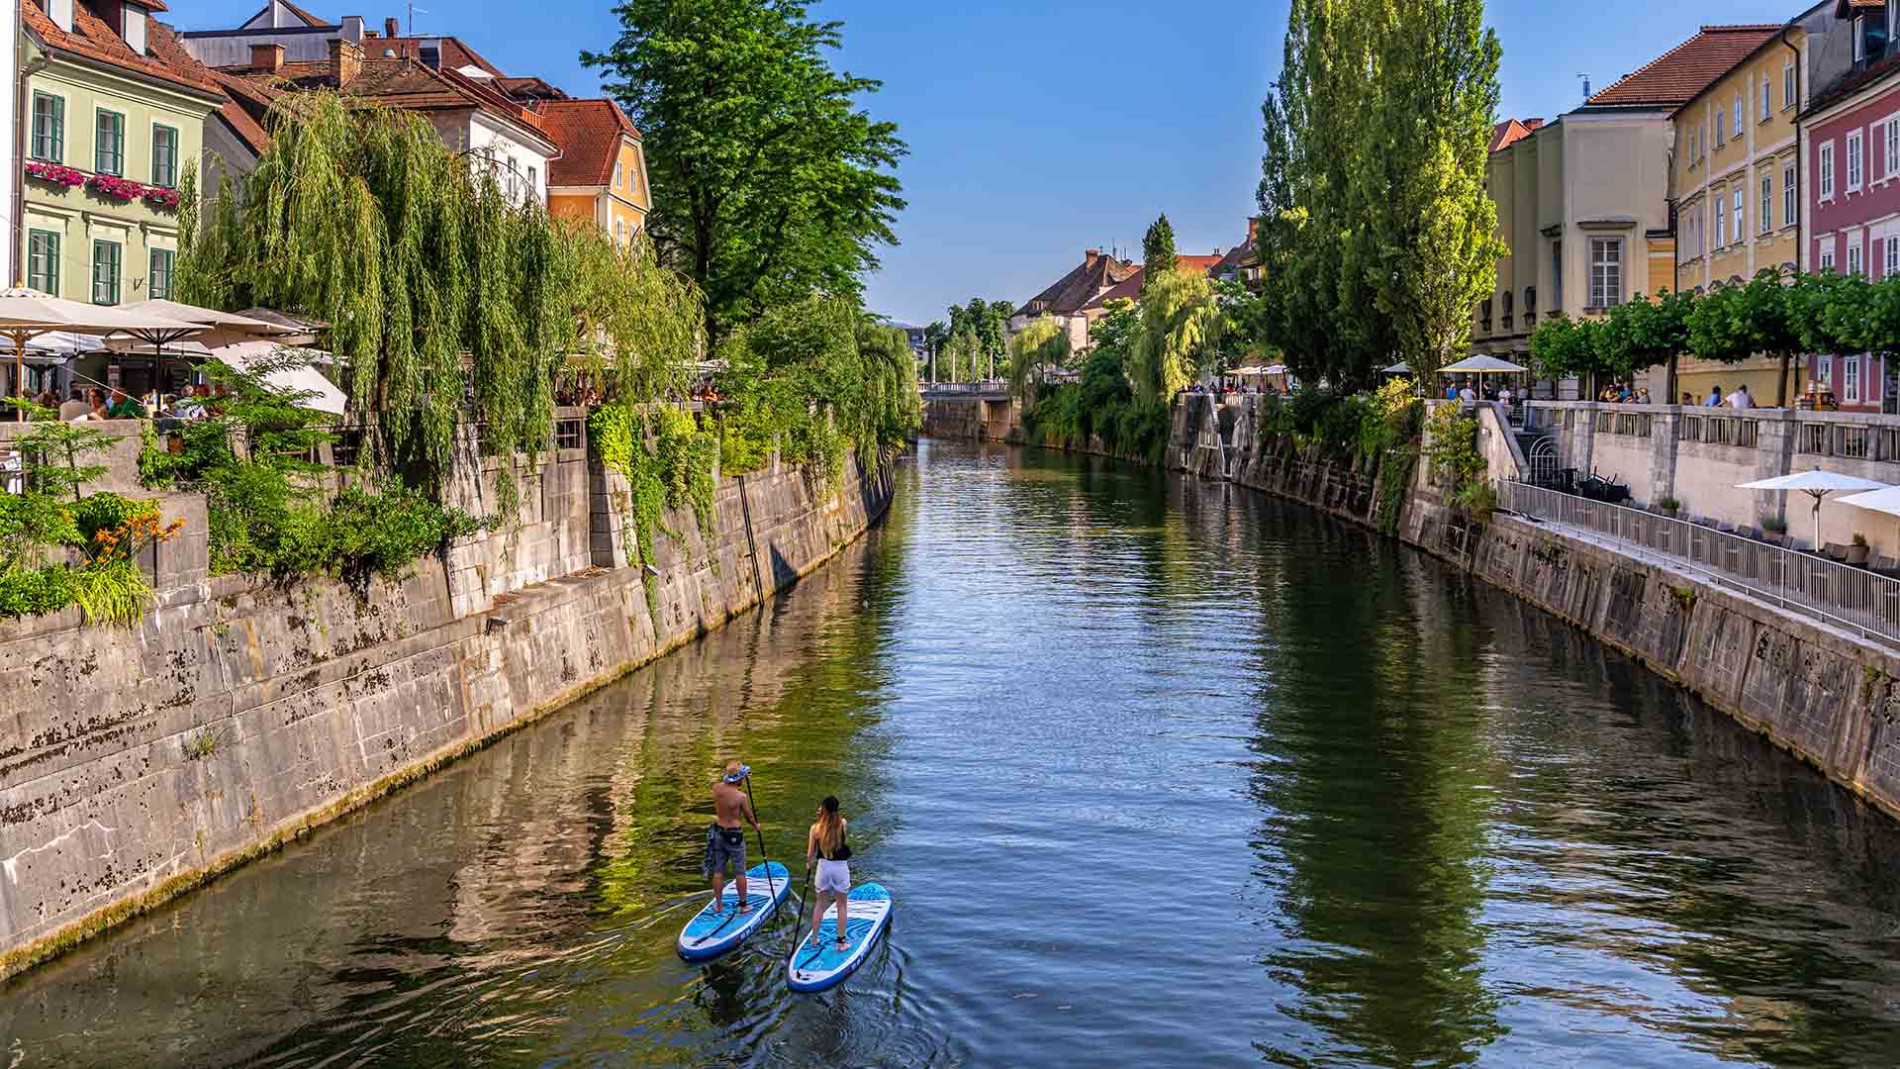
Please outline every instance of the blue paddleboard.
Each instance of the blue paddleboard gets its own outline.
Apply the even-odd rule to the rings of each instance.
[[[872,882],[853,887],[847,899],[847,946],[841,950],[837,945],[835,904],[827,909],[817,934],[817,942],[808,936],[800,942],[787,964],[789,986],[796,991],[822,991],[840,983],[854,971],[868,955],[873,945],[888,927],[894,906],[890,893],[883,885]]]
[[[735,948],[769,919],[777,908],[791,893],[790,874],[786,866],[776,861],[751,867],[747,872],[749,912],[738,912],[738,894],[735,882],[729,881],[720,900],[710,902],[686,924],[678,939],[677,948],[680,956],[689,962],[710,959]]]

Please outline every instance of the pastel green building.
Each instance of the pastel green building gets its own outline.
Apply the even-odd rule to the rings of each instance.
[[[113,304],[170,296],[179,238],[176,190],[188,162],[199,160],[206,118],[218,110],[222,96],[196,73],[165,62],[151,51],[151,38],[169,32],[148,19],[148,8],[131,1],[113,4],[71,0],[28,0],[24,5],[29,76],[25,90],[26,148],[22,230],[24,283],[67,299]]]

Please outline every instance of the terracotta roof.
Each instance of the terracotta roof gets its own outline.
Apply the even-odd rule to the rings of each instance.
[[[1079,311],[1100,292],[1118,284],[1140,271],[1140,265],[1124,262],[1092,250],[1083,262],[1033,298],[1017,307],[1017,313],[1034,316],[1043,314],[1064,315]]]
[[[1541,117],[1526,120],[1508,119],[1494,125],[1489,151],[1495,153],[1528,136],[1543,125]]]
[[[1145,267],[1136,264],[1132,275],[1088,301],[1083,307],[1084,311],[1105,307],[1108,302],[1116,299],[1138,300],[1145,276]],[[1223,260],[1223,256],[1191,256],[1177,255],[1176,262],[1177,270],[1196,274],[1211,275]]]
[[[497,78],[504,77],[503,72],[455,36],[407,36],[387,37],[366,35],[363,44],[367,55],[382,58],[385,50],[394,50],[398,58],[405,56],[420,62],[423,43],[438,46],[441,68],[473,66]]]
[[[84,0],[74,0],[74,26],[71,32],[61,30],[46,14],[43,8],[44,0],[28,0],[22,7],[22,22],[53,51],[66,53],[83,59],[110,64],[124,70],[213,95],[218,91],[209,79],[175,67],[157,58],[135,53],[123,39],[96,16]]]
[[[1258,261],[1257,234],[1257,224],[1250,223],[1247,236],[1239,243],[1227,251],[1208,273],[1212,277],[1217,277],[1231,270],[1237,272],[1242,268],[1257,265]]]
[[[535,102],[535,110],[549,134],[562,150],[562,156],[549,164],[548,184],[552,186],[605,186],[610,183],[623,138],[640,139],[640,133],[614,101],[603,99],[588,100],[545,100]]]
[[[1813,96],[1808,107],[1801,114],[1801,119],[1835,104],[1847,97],[1885,81],[1900,68],[1900,50],[1896,50],[1881,61],[1862,70],[1848,72]]]
[[[569,99],[565,92],[540,77],[501,77],[496,80],[499,89],[505,94],[517,100],[527,99],[542,100],[565,100]]]
[[[1702,26],[1697,34],[1636,71],[1624,77],[1587,99],[1585,107],[1658,106],[1675,107],[1687,102],[1784,28],[1782,24],[1756,24],[1752,25]]]
[[[256,153],[262,153],[270,138],[256,117],[249,113],[234,96],[229,82],[245,83],[243,79],[232,79],[205,66],[188,52],[178,40],[175,28],[155,20],[148,23],[148,45],[154,57],[176,69],[208,82],[217,89],[221,98],[218,116]]]
[[[336,24],[324,20],[286,0],[278,0],[282,7],[310,27],[332,27]],[[269,3],[264,7],[244,21],[248,22],[268,13]]]
[[[486,82],[468,78],[452,70],[435,70],[409,59],[365,55],[359,72],[341,91],[343,96],[408,110],[452,110],[479,109],[515,123],[548,140],[552,140],[541,118],[508,98]],[[336,88],[329,61],[284,63],[276,74],[247,67],[220,68],[219,75],[246,78],[258,92]]]

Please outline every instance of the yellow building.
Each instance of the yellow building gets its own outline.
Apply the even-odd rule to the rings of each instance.
[[[1803,208],[1799,117],[1815,72],[1810,47],[1827,35],[1833,22],[1831,5],[1824,4],[1798,17],[1746,53],[1673,114],[1672,183],[1677,210],[1676,290],[1698,292],[1751,279],[1761,270],[1799,271]],[[1731,365],[1683,358],[1679,366],[1678,393],[1699,403],[1716,387],[1726,394],[1742,384],[1764,404],[1777,397],[1778,360],[1762,356]]]
[[[591,220],[624,245],[644,231],[651,203],[641,135],[614,101],[601,99],[583,100],[551,99],[534,101],[532,107],[561,149],[561,156],[549,163],[548,204],[552,215]]]

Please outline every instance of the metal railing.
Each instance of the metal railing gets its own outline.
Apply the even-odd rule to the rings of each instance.
[[[1512,512],[1534,520],[1567,526],[1609,538],[1619,549],[1657,555],[1716,584],[1739,590],[1784,608],[1814,616],[1863,636],[1900,645],[1900,580],[1749,538],[1654,514],[1514,482],[1504,484],[1504,505]]]

